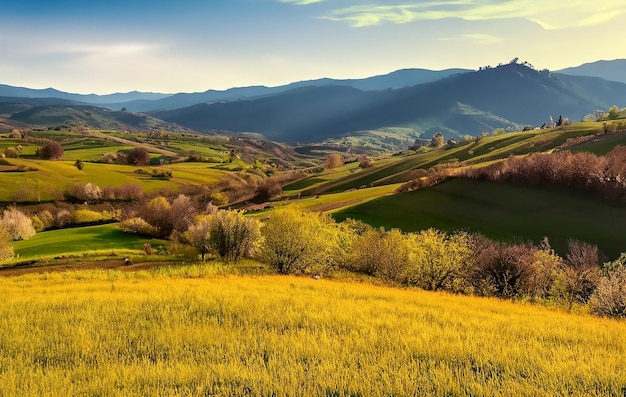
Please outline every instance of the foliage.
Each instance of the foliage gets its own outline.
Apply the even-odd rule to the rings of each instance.
[[[147,236],[153,236],[158,235],[158,229],[141,218],[139,217],[134,217],[125,220],[121,222],[121,226],[123,231],[130,233],[142,235]]]
[[[333,153],[328,156],[325,164],[326,168],[331,169],[340,167],[344,164],[344,160],[342,156],[337,153]]]
[[[322,271],[328,266],[331,253],[336,242],[335,237],[330,231],[333,223],[325,214],[304,212],[293,206],[284,206],[273,211],[263,225],[261,231],[263,238],[259,254],[262,259],[283,274],[294,273],[309,273]]]
[[[245,257],[250,257],[254,252],[255,247],[260,237],[259,226],[257,219],[246,218],[242,211],[228,210],[220,210],[214,214],[201,217],[190,227],[188,232],[192,245],[200,251],[203,261],[206,254],[212,252],[221,258],[229,262],[237,261]]]
[[[138,166],[144,166],[150,164],[150,156],[149,151],[141,147],[137,147],[132,149],[127,153],[126,158],[126,164]]]
[[[40,158],[47,160],[62,160],[64,156],[64,152],[63,148],[59,142],[53,141],[48,141],[38,150],[38,154]]]
[[[597,284],[597,287],[589,299],[589,305],[593,313],[602,316],[619,317],[626,318],[626,267],[621,264],[618,266],[614,266],[610,272],[605,276],[600,278]],[[624,254],[621,261],[623,263]]]
[[[465,233],[456,233],[451,235],[432,229],[428,229],[415,234],[409,234],[412,255],[404,271],[403,280],[407,285],[415,285],[427,290],[438,290],[459,291],[461,287],[461,277],[465,268],[470,261],[473,253],[473,248],[470,236]]]
[[[0,223],[0,261],[7,260],[13,258],[14,254],[13,248],[11,244],[11,236],[8,230]]]
[[[15,207],[11,207],[4,210],[1,218],[0,219],[0,226],[7,231],[10,240],[14,241],[23,240],[27,240],[35,235],[36,231],[34,227],[31,219]]]
[[[79,170],[83,170],[84,166],[84,163],[80,160],[76,160],[74,164],[75,167]]]
[[[85,184],[73,184],[67,187],[64,193],[64,198],[69,201],[95,203],[100,201],[103,197],[103,192],[101,188],[90,182]]]
[[[73,223],[77,224],[82,223],[88,223],[102,221],[103,219],[103,214],[99,212],[90,210],[85,208],[81,208],[74,211],[73,216]]]

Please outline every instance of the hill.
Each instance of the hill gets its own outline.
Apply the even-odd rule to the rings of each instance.
[[[526,124],[539,125],[549,122],[550,115],[556,119],[560,114],[576,121],[596,109],[605,109],[612,105],[608,101],[626,97],[626,84],[609,82],[598,85],[596,81],[564,78],[546,71],[536,71],[523,64],[512,64],[456,75],[426,84],[394,90],[365,92],[351,87],[333,86],[300,88],[260,99],[211,104],[202,104],[187,108],[153,113],[156,117],[198,130],[226,130],[238,132],[259,132],[269,139],[290,143],[301,142],[319,142],[329,138],[348,136],[361,130],[375,130],[393,127],[412,129],[416,134],[429,138],[438,130],[449,136],[476,135],[499,128],[516,129]]]
[[[87,104],[102,104],[116,102],[126,102],[136,100],[154,100],[163,98],[169,96],[169,94],[149,93],[134,91],[126,93],[120,93],[104,95],[88,94],[90,95],[68,93],[51,88],[41,89],[36,89],[0,84],[0,97],[38,98],[52,98],[63,99],[74,102],[79,102]]]
[[[602,60],[560,70],[558,72],[563,74],[579,76],[599,77],[605,80],[615,81],[619,82],[626,83],[626,59],[618,59],[614,60]]]
[[[23,111],[16,107],[17,112],[10,114],[9,120],[36,126],[54,127],[63,125],[68,126],[98,129],[121,130],[128,130],[132,131],[160,129],[166,130],[175,129],[183,129],[145,114],[122,111],[113,111],[105,108],[92,106],[58,105],[43,105],[29,107]],[[37,100],[25,100],[26,103],[48,100]]]

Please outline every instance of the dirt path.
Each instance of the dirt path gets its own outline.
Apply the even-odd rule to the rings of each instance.
[[[145,270],[160,266],[173,264],[177,262],[159,261],[161,262],[148,262],[126,265],[123,259],[114,259],[102,261],[90,261],[84,260],[67,263],[63,263],[39,266],[34,266],[30,264],[19,265],[14,267],[0,268],[0,277],[19,276],[29,274],[35,274],[59,272],[80,270],[103,269],[130,271]]]

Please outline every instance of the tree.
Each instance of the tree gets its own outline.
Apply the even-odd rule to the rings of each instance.
[[[141,166],[150,164],[150,157],[149,152],[144,148],[138,147],[129,151],[126,160],[128,165],[132,165]]]
[[[445,142],[444,135],[440,132],[439,132],[435,134],[431,140],[430,146],[434,148],[440,148],[444,146]]]
[[[324,214],[302,211],[293,206],[285,206],[274,210],[269,218],[265,222],[261,230],[263,241],[260,248],[260,257],[274,267],[281,273],[285,274],[292,273],[303,273],[315,271],[317,267],[323,267],[327,265],[334,243],[333,235],[328,232],[328,227],[333,221]]]
[[[620,317],[626,317],[626,254],[622,253],[616,261],[605,264],[604,269],[605,274],[599,281],[596,289],[589,299],[589,304],[593,313],[603,316]]]
[[[19,240],[26,240],[35,235],[36,233],[30,218],[16,208],[12,207],[4,210],[2,218],[0,220],[0,226],[6,230],[10,240],[16,241]]]
[[[619,108],[615,105],[614,105],[609,109],[608,114],[608,118],[613,120],[617,119],[620,115],[620,112]]]
[[[22,135],[20,131],[17,129],[13,129],[10,134],[10,138],[12,139],[16,139],[17,140],[22,139]]]
[[[55,141],[48,141],[45,145],[38,150],[38,154],[40,158],[47,160],[62,160],[64,156],[64,152],[61,144]]]
[[[74,165],[78,170],[82,170],[84,167],[84,163],[80,160],[76,160],[74,164]]]
[[[344,164],[344,160],[342,156],[336,153],[331,153],[328,157],[326,161],[326,167],[329,169],[337,168],[342,166]]]
[[[186,231],[193,222],[198,212],[194,206],[192,201],[187,195],[180,194],[172,203],[169,210],[169,215],[173,230],[180,232]]]

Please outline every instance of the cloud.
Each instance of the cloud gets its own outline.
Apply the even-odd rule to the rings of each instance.
[[[290,3],[296,5],[307,5],[317,3],[324,1],[325,0],[279,0],[280,2],[285,3]]]
[[[496,44],[504,41],[502,38],[486,34],[464,34],[457,37],[441,38],[438,40],[443,41],[468,41],[472,42],[476,44]]]
[[[428,2],[410,1],[393,5],[359,4],[332,10],[326,15],[320,18],[346,23],[354,27],[364,27],[378,25],[384,23],[403,24],[423,20],[434,20],[448,18],[459,18],[473,21],[518,18],[523,18],[534,22],[540,25],[545,29],[562,29],[594,25],[605,23],[626,13],[626,3],[618,4],[613,0],[597,0],[590,4],[587,0],[552,0],[548,2],[539,2],[531,0],[437,0]],[[280,0],[282,1],[303,2],[316,0]]]

